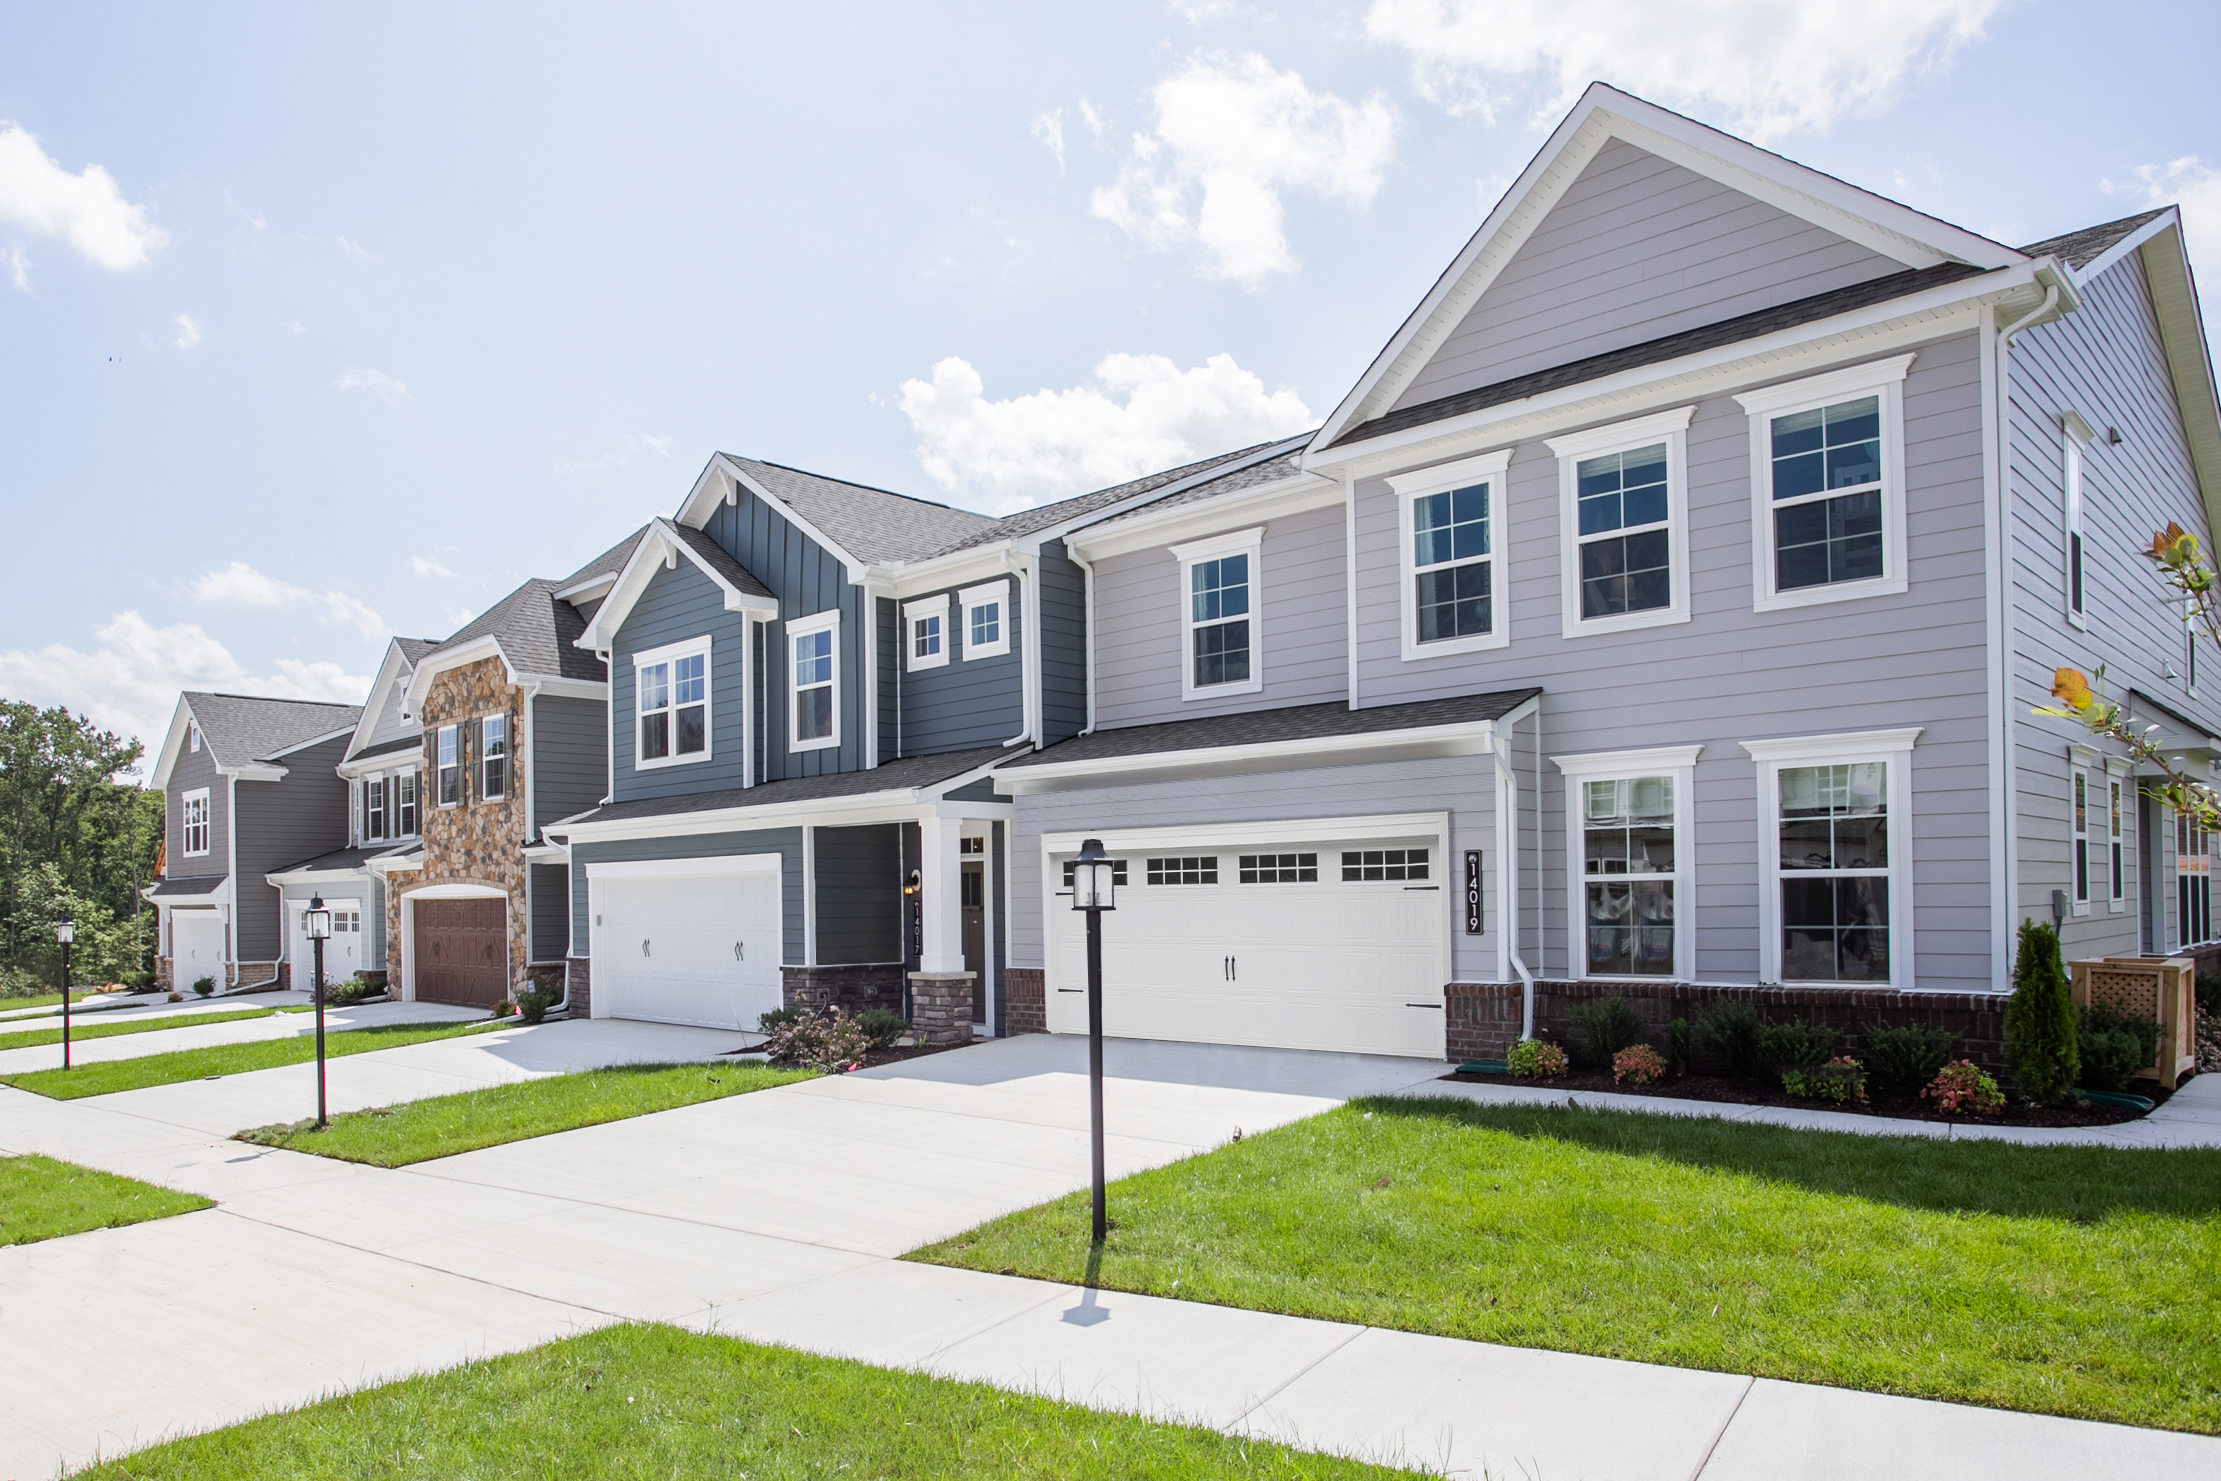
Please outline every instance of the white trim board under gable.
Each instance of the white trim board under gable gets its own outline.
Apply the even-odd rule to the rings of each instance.
[[[1395,402],[1606,143],[1614,137],[1915,269],[1962,261],[1987,270],[2026,263],[2024,254],[1784,158],[1600,83],[1592,84],[1430,291],[1311,440],[1309,452],[1322,452],[1345,432],[1381,413]]]
[[[608,594],[573,645],[591,652],[613,649],[614,636],[646,590],[657,569],[674,570],[681,556],[722,591],[724,611],[752,613],[760,620],[776,620],[778,613],[776,600],[741,591],[677,534],[673,522],[658,518],[649,525]]]
[[[852,583],[862,581],[867,564],[853,556],[798,512],[749,475],[724,453],[715,454],[671,521],[697,530],[704,528],[717,505],[737,503],[737,489],[743,486],[842,563],[844,579]]]
[[[393,686],[412,671],[399,639],[389,639],[388,648],[345,753],[349,760],[368,744],[383,712],[383,705]]]

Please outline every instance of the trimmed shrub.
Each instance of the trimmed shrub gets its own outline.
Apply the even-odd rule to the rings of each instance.
[[[1908,1087],[1926,1085],[1942,1069],[1957,1046],[1957,1037],[1945,1030],[1918,1025],[1878,1027],[1864,1026],[1865,1056],[1873,1081],[1883,1085]]]
[[[1996,1114],[2004,1108],[2005,1098],[1996,1081],[1969,1061],[1959,1060],[1946,1065],[1922,1092],[1922,1098],[1929,1101],[1942,1114]]]
[[[337,984],[328,984],[325,989],[325,1003],[327,1007],[343,1007],[355,1005],[370,998],[386,995],[386,987],[372,983],[359,975]]]
[[[1760,1020],[1755,1007],[1741,1001],[1721,1000],[1702,1008],[1694,1021],[1695,1042],[1731,1074],[1744,1077],[1757,1077],[1763,1073],[1767,1062],[1759,1047]]]
[[[897,1039],[909,1031],[909,1024],[897,1013],[881,1007],[871,1007],[857,1015],[857,1022],[873,1048],[891,1048]]]
[[[1664,1058],[1649,1044],[1638,1044],[1620,1050],[1612,1059],[1614,1084],[1644,1085],[1654,1083],[1665,1076],[1667,1066]]]
[[[1815,1023],[1790,1021],[1762,1026],[1758,1033],[1758,1047],[1761,1059],[1767,1065],[1785,1067],[1805,1067],[1819,1064],[1828,1057],[1840,1035],[1834,1030]]]
[[[2105,1005],[2095,1005],[2081,1013],[2078,1024],[2077,1049],[2081,1072],[2078,1084],[2088,1089],[2117,1092],[2127,1087],[2138,1071],[2150,1066],[2156,1059],[2161,1026],[2155,1021],[2124,1013]]]
[[[546,1014],[556,1000],[555,995],[544,988],[534,986],[518,998],[518,1009],[523,1022],[527,1024],[538,1024],[544,1021]]]
[[[1692,1055],[1692,1025],[1687,1017],[1673,1019],[1669,1028],[1667,1058],[1670,1070],[1676,1075],[1687,1075]]]
[[[213,977],[204,975],[194,981],[192,985],[193,991],[204,998],[211,995],[215,992],[216,983]]]
[[[783,1007],[762,1013],[759,1017],[759,1031],[770,1034],[791,1026],[801,1021],[804,1016],[802,1009]]]
[[[769,1060],[773,1065],[840,1073],[859,1067],[870,1042],[856,1019],[837,1007],[822,1017],[803,1017],[774,1031],[767,1047]]]
[[[2017,1090],[2037,1105],[2055,1105],[2065,1099],[2080,1076],[2075,1014],[2055,930],[2032,920],[2023,920],[2014,965],[2015,988],[2004,1014],[2003,1047]]]
[[[2221,1018],[2221,975],[2198,975],[2195,982],[2195,994],[2198,1011]]]
[[[1537,1039],[1525,1039],[1511,1046],[1506,1055],[1507,1073],[1520,1078],[1558,1078],[1567,1074],[1568,1062],[1565,1052],[1556,1045]]]
[[[1867,1075],[1861,1061],[1849,1056],[1838,1056],[1822,1064],[1812,1064],[1785,1070],[1782,1075],[1783,1088],[1791,1095],[1843,1103],[1866,1100]]]
[[[1592,1066],[1608,1065],[1620,1050],[1647,1041],[1647,1026],[1639,1013],[1620,996],[1578,1004],[1569,1013],[1569,1038],[1576,1063]]]

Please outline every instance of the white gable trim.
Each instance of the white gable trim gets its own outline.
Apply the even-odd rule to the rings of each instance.
[[[866,565],[838,545],[821,530],[754,479],[725,455],[715,454],[674,518],[674,522],[696,529],[704,528],[718,503],[737,503],[737,489],[742,486],[776,510],[789,522],[843,563],[845,580],[861,582]]]
[[[2221,403],[2217,403],[2215,374],[2177,212],[2171,210],[2152,225],[2161,228],[2137,243],[2150,293],[2211,532],[2221,530]],[[2109,259],[2102,256],[2090,265],[2093,271]]]
[[[149,779],[149,789],[162,791],[166,790],[179,756],[183,754],[189,725],[194,723],[188,699],[181,694],[160,752],[158,761]]]
[[[751,613],[763,620],[773,620],[779,613],[774,599],[742,591],[716,570],[678,534],[673,522],[660,519],[651,522],[610,592],[574,645],[589,651],[612,649],[614,636],[638,602],[657,569],[673,570],[682,556],[722,591],[724,610]]]
[[[2027,262],[2025,255],[1596,82],[1565,118],[1436,284],[1313,438],[1310,447],[1321,451],[1348,429],[1379,414],[1398,398],[1606,143],[1616,137],[1916,269],[1957,261],[1993,269]]]
[[[405,679],[409,667],[399,640],[389,640],[388,648],[373,686],[346,750],[346,757],[350,758],[367,745],[382,712],[386,697],[396,682]]]

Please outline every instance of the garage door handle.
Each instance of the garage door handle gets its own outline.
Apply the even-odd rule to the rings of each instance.
[[[736,940],[734,944],[734,956],[737,961],[744,960],[744,946],[743,942]]]
[[[644,957],[648,957],[652,955],[649,939],[644,938],[642,942],[642,952]]]

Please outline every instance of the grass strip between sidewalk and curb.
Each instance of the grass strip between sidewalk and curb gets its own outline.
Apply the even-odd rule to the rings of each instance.
[[[312,1061],[316,1055],[313,1032],[291,1038],[221,1045],[87,1064],[68,1069],[55,1068],[0,1075],[0,1082],[62,1101],[194,1080],[221,1077]],[[516,1028],[515,1020],[482,1020],[392,1024],[327,1031],[327,1059],[393,1048],[504,1027]]]
[[[132,1019],[120,1022],[79,1021],[72,1024],[70,1037],[73,1043],[96,1039],[270,1017],[282,1012],[296,1013],[306,1011],[301,1007],[226,1010],[195,1014],[177,1014],[151,1019]],[[61,1043],[62,1031],[57,1017],[52,1025],[24,1031],[0,1032],[0,1051]]]
[[[0,1247],[31,1243],[102,1228],[119,1227],[214,1207],[208,1199],[35,1154],[0,1158]]]
[[[211,1481],[217,1478],[467,1477],[722,1478],[775,1481],[806,1477],[1001,1478],[1240,1478],[1244,1481],[1383,1481],[1413,1473],[963,1382],[653,1325],[624,1325],[390,1384],[162,1444],[74,1473],[79,1481]]]
[[[625,1065],[516,1082],[333,1116],[324,1130],[317,1131],[312,1120],[256,1128],[236,1134],[241,1141],[390,1168],[815,1078],[815,1071],[774,1069],[760,1064],[729,1060],[715,1063]]]
[[[0,1014],[41,1007],[59,1007],[62,998],[59,991],[15,997],[0,997]],[[83,991],[76,993],[71,1000],[73,1007],[100,995]],[[0,1022],[8,1021],[0,1017]]]
[[[1479,1106],[1459,1099],[1368,1099],[1117,1182],[1107,1196],[1113,1226],[1095,1283],[1104,1288],[1460,1338],[2209,1434],[2221,1432],[2221,1280],[2221,1151],[2052,1146],[1858,1135],[1585,1109]],[[1089,1204],[1084,1190],[913,1252],[909,1259],[1070,1283],[1089,1275]]]

